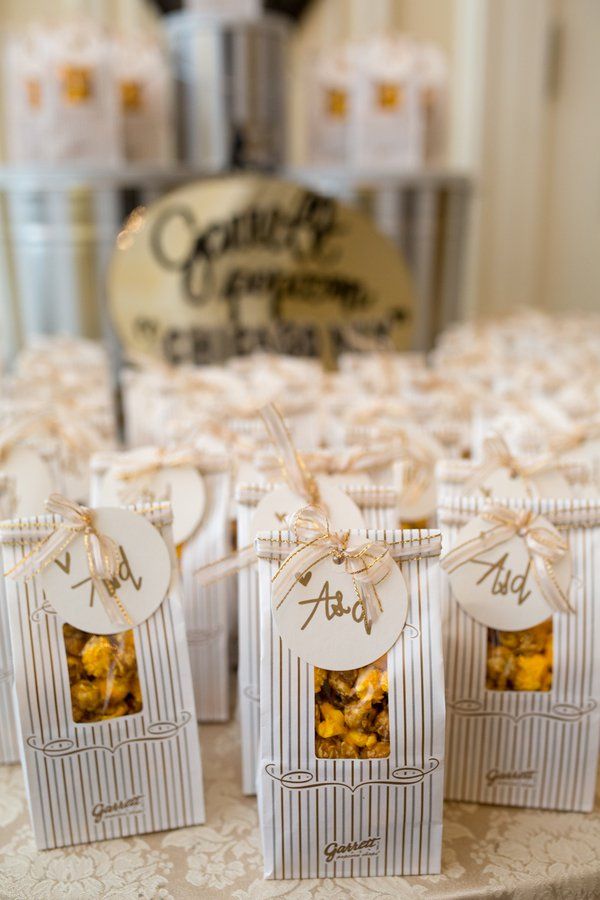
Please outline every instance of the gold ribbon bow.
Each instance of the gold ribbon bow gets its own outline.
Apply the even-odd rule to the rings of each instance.
[[[94,511],[69,500],[61,495],[53,493],[46,502],[46,508],[49,513],[62,517],[63,520],[50,536],[24,557],[6,574],[14,579],[21,578],[28,580],[41,572],[59,557],[79,535],[83,538],[91,579],[109,618],[115,625],[132,626],[132,621],[124,605],[116,593],[114,585],[122,559],[121,551],[117,543],[109,536],[97,530],[94,521]]]
[[[402,503],[411,505],[419,501],[425,491],[429,488],[435,477],[435,469],[438,457],[434,452],[435,441],[428,442],[421,436],[420,429],[414,425],[408,428],[402,426],[384,425],[376,429],[376,435],[391,442],[387,446],[395,451],[394,461],[406,463],[402,473],[401,496]]]
[[[567,453],[580,447],[586,443],[600,438],[600,418],[594,418],[576,425],[564,432],[553,437],[550,442],[551,450],[558,454]]]
[[[322,509],[309,505],[295,513],[290,519],[289,525],[299,545],[284,561],[272,579],[273,590],[272,597],[273,607],[279,608],[296,584],[314,565],[329,556],[335,564],[343,565],[345,571],[352,579],[357,596],[363,608],[366,622],[369,626],[383,610],[376,588],[389,574],[394,563],[385,544],[371,541],[352,548],[348,548],[349,532],[338,533],[330,531],[328,521]]]
[[[123,493],[122,503],[134,503],[146,491],[150,489],[152,478],[162,470],[192,466],[198,468],[202,465],[201,453],[193,448],[175,448],[143,447],[127,453],[127,459],[121,460],[116,464],[112,470],[116,479],[126,484],[133,481],[139,482]]]
[[[268,404],[259,410],[273,444],[283,476],[290,489],[306,499],[309,505],[318,505],[320,501],[318,485],[294,446],[289,432],[277,407],[273,404]]]
[[[0,441],[0,460],[4,459],[15,446],[29,438],[45,438],[56,441],[59,446],[66,464],[73,472],[80,472],[79,466],[83,459],[90,456],[97,448],[101,439],[98,431],[86,423],[69,417],[68,413],[58,411],[39,414],[33,414],[17,419],[2,430]]]
[[[518,476],[526,481],[537,474],[557,468],[557,460],[555,454],[548,454],[526,463],[519,460],[513,456],[504,438],[500,435],[494,434],[484,439],[482,448],[483,454],[483,460],[475,469],[464,485],[465,492],[470,493],[479,488],[488,477],[499,469],[506,468],[513,476]]]
[[[527,510],[517,510],[502,506],[491,506],[486,508],[478,515],[485,520],[492,523],[493,527],[452,548],[440,561],[441,567],[450,574],[483,552],[493,549],[517,536],[524,540],[535,578],[544,599],[551,609],[557,612],[573,612],[567,596],[558,583],[553,567],[568,551],[568,546],[555,531],[548,528],[543,518]]]
[[[304,466],[312,475],[316,473],[330,476],[351,474],[366,473],[392,464],[402,458],[406,450],[400,443],[395,444],[383,444],[370,447],[351,447],[338,450],[328,449],[321,449],[300,454]],[[264,452],[258,454],[254,460],[254,464],[257,470],[267,473],[278,466],[278,461],[272,453]]]

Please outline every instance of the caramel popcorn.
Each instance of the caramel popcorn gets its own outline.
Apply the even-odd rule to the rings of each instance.
[[[117,718],[139,712],[143,707],[132,631],[114,635],[90,635],[69,625],[63,625],[63,634],[66,648],[73,717],[76,722],[97,722]]]
[[[487,675],[486,686],[488,690],[513,691],[549,691],[552,685],[553,649],[552,620],[548,619],[544,622],[524,631],[506,632],[488,629]]]
[[[387,666],[385,657],[373,664],[362,668],[345,671],[329,671],[318,668],[314,669],[315,705],[315,748],[317,757],[324,759],[351,759],[386,758],[390,754],[389,733],[388,687]]]

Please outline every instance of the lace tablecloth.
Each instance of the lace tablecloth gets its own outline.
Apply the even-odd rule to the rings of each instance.
[[[426,877],[341,879],[317,881],[263,881],[255,799],[241,797],[238,730],[236,724],[204,726],[201,733],[207,793],[207,824],[203,826],[40,853],[35,850],[28,822],[26,800],[20,766],[0,767],[0,898],[86,899],[93,898],[222,898],[294,898],[362,898],[378,896],[400,898],[530,898],[534,900],[600,897],[600,802],[590,815],[521,810],[454,803],[445,804],[443,875]]]

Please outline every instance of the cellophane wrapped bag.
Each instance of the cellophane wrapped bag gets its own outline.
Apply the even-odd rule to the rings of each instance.
[[[599,701],[600,689],[600,618],[597,613],[595,573],[600,563],[600,501],[572,499],[479,499],[462,497],[442,501],[438,516],[444,543],[442,605],[448,724],[446,798],[454,800],[564,810],[589,810],[593,807],[600,733]]]
[[[6,575],[6,599],[10,624],[21,750],[33,831],[38,849],[48,849],[203,823],[204,819],[202,773],[191,676],[175,554],[170,532],[171,513],[168,504],[156,504],[134,509],[88,509],[54,494],[46,504],[51,515],[2,522],[0,531]]]
[[[440,872],[444,751],[444,710],[439,603],[439,534],[425,531],[372,530],[333,532],[321,517],[303,510],[288,532],[260,533],[255,544],[259,558],[261,637],[259,807],[266,877],[274,879],[419,874]]]

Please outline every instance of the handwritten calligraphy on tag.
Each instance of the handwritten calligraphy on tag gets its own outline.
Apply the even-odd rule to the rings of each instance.
[[[454,598],[465,612],[478,622],[488,627],[506,631],[518,631],[530,628],[548,619],[552,611],[545,599],[535,575],[535,569],[525,541],[519,534],[487,551],[477,553],[471,558],[454,569],[448,576]],[[454,547],[472,540],[493,527],[492,523],[474,516],[453,538],[450,547]],[[568,593],[571,576],[571,559],[568,553],[553,565],[554,573],[562,589]]]
[[[376,616],[371,616],[360,599],[351,575],[347,574],[343,565],[337,564],[327,555],[305,571],[295,573],[295,583],[287,597],[273,611],[276,625],[285,643],[302,659],[322,668],[343,671],[371,663],[389,650],[400,636],[405,624],[408,607],[408,597],[406,585],[400,569],[392,564],[389,573],[376,587],[381,609]],[[301,563],[301,552],[297,558]]]
[[[518,605],[520,605],[531,596],[531,590],[526,589],[527,582],[531,566],[529,561],[523,574],[513,574],[513,570],[506,565],[510,555],[506,551],[496,562],[492,562],[480,559],[473,559],[472,564],[483,566],[486,571],[476,582],[477,585],[483,584],[487,579],[491,577],[491,591],[493,595],[501,595],[506,596],[510,594],[517,596]]]
[[[140,592],[144,578],[141,574],[137,579],[132,571],[131,566],[124,547],[120,544],[121,561],[117,576],[111,581],[109,586],[112,592],[119,592],[125,583],[130,582],[133,588],[136,592]],[[89,576],[71,585],[71,590],[76,590],[87,585],[89,593],[89,607],[93,607],[97,592],[91,576]],[[63,565],[59,560],[55,560],[56,564],[68,574],[70,570],[70,554],[66,553],[69,558],[68,563],[68,568]]]
[[[301,627],[302,631],[308,626],[319,609],[323,611],[327,621],[350,614],[357,624],[363,623],[366,633],[370,635],[373,623],[368,619],[364,606],[360,600],[356,600],[352,605],[345,606],[343,592],[339,589],[332,593],[329,585],[329,581],[325,581],[317,598],[301,599],[297,601],[300,606],[307,606],[312,604],[312,608],[306,620]]]
[[[167,546],[157,529],[142,515],[128,510],[109,508],[94,510],[95,521],[98,528],[117,542],[121,552],[121,560],[116,577],[105,584],[111,597],[116,597],[125,609],[134,626],[141,623],[151,615],[165,598],[171,578],[171,560]],[[65,554],[41,572],[38,577],[50,605],[64,621],[88,633],[109,634],[122,630],[122,625],[113,621],[108,614],[90,574],[88,556],[82,534],[72,542]]]

